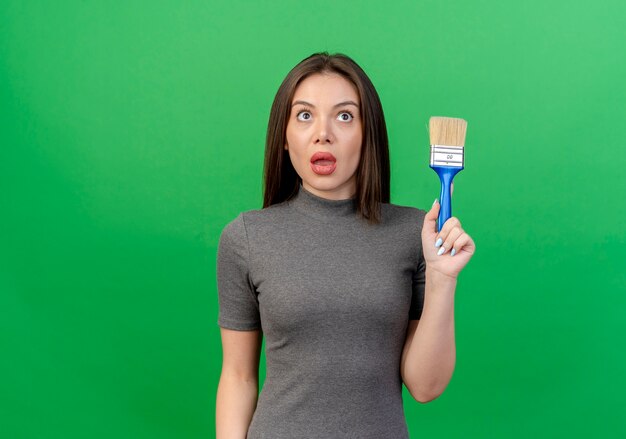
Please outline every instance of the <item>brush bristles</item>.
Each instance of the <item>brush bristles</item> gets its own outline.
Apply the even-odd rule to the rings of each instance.
[[[430,141],[430,145],[464,146],[465,142],[467,123],[464,119],[445,117],[431,117],[429,123]]]

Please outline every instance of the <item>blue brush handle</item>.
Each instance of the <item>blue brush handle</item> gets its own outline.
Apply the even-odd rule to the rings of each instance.
[[[451,201],[451,191],[450,193],[451,184],[455,175],[464,168],[462,167],[434,166],[429,166],[440,176],[441,186],[441,190],[439,199],[440,205],[440,210],[438,218],[437,231],[439,232],[446,221],[452,216]]]

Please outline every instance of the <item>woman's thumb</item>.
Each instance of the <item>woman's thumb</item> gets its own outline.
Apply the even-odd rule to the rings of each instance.
[[[437,198],[435,200],[432,207],[426,214],[424,218],[423,230],[431,232],[437,232],[437,221],[440,209],[440,205]]]
[[[440,205],[438,199],[435,199],[435,200],[431,208],[427,213],[425,217],[426,220],[437,220],[440,208]]]

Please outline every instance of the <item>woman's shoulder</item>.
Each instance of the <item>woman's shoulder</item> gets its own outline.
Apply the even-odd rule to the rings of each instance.
[[[276,223],[284,215],[285,209],[285,202],[260,209],[252,209],[243,211],[238,214],[226,224],[223,230],[222,234],[232,234],[237,235],[246,234],[249,228],[261,226],[265,224],[271,225]]]
[[[421,224],[427,211],[412,206],[408,206],[390,203],[382,203],[381,206],[382,215],[385,222],[392,223],[413,223],[417,222]]]

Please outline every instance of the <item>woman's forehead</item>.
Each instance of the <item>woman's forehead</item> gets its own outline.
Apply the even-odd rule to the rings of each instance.
[[[330,100],[339,102],[346,101],[353,101],[359,104],[359,98],[357,90],[353,83],[341,75],[336,73],[316,73],[305,78],[297,87],[292,100],[292,104],[299,100],[314,104],[316,103],[312,101],[322,102],[326,102]]]

